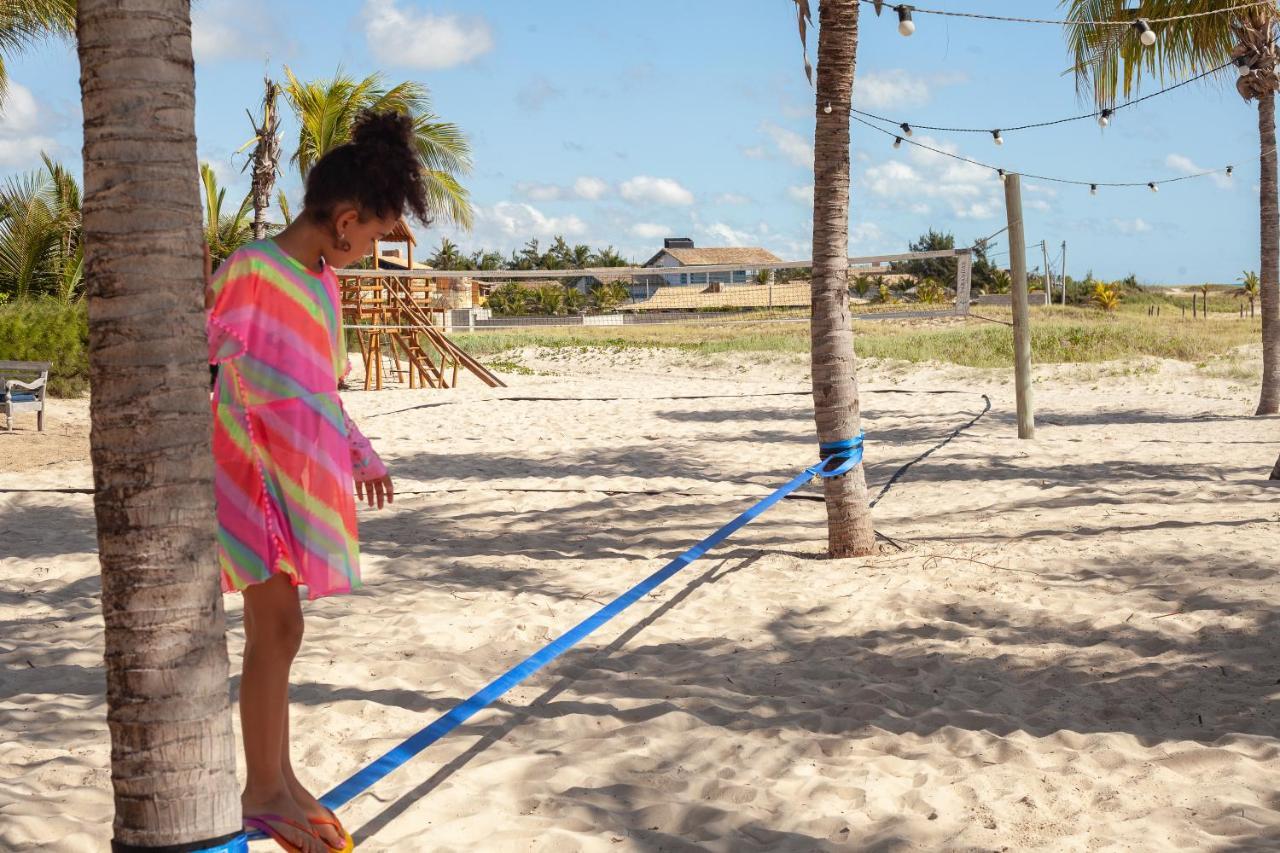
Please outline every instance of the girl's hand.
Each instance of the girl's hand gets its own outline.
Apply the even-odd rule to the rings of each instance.
[[[375,506],[379,509],[383,508],[384,503],[388,505],[393,503],[394,491],[392,481],[388,474],[383,477],[363,482],[356,481],[356,495],[358,500],[366,500],[370,508]]]

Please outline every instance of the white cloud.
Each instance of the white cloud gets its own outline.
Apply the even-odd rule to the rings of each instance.
[[[528,200],[542,202],[558,200],[564,197],[564,189],[556,185],[531,182],[520,182],[515,185],[516,192]]]
[[[607,194],[609,186],[606,182],[598,178],[587,176],[583,176],[576,179],[573,185],[574,194],[583,199],[592,200],[598,200]]]
[[[778,153],[794,165],[810,168],[813,166],[813,149],[809,142],[798,133],[766,121],[760,128],[768,135]]]
[[[873,195],[891,201],[912,212],[927,210],[929,202],[939,202],[949,207],[952,214],[960,218],[989,219],[999,216],[1003,209],[1002,185],[990,170],[912,146],[904,159],[891,159],[867,168],[862,175],[863,186]],[[925,137],[921,142],[944,151],[957,152],[954,145]]]
[[[789,198],[798,203],[806,204],[812,206],[813,202],[814,184],[805,185],[789,186],[787,189],[787,194]]]
[[[722,205],[746,205],[751,203],[752,199],[746,195],[730,192],[717,194],[713,199],[714,203]]]
[[[580,236],[586,232],[588,226],[578,217],[572,214],[560,217],[549,216],[531,205],[519,202],[501,201],[490,207],[477,209],[477,228],[490,230],[507,238],[518,238],[522,240],[532,237],[543,239],[556,235],[571,237]]]
[[[1187,156],[1171,153],[1166,157],[1165,166],[1185,175],[1194,174],[1210,171],[1211,170],[1196,163]],[[1220,188],[1233,188],[1233,182],[1225,173],[1225,169],[1211,173],[1210,177],[1214,184]]]
[[[735,229],[724,222],[717,222],[701,229],[707,236],[728,246],[751,246],[757,243],[753,235],[746,231]]]
[[[850,250],[873,252],[882,246],[885,240],[885,234],[879,225],[872,221],[861,221],[850,227]]]
[[[887,106],[903,107],[925,104],[929,99],[929,87],[923,78],[914,76],[901,69],[893,69],[880,72],[869,72],[856,76],[854,87],[854,105],[875,110]]]
[[[243,0],[210,0],[194,5],[191,13],[193,54],[197,63],[228,59],[261,59],[270,55],[273,49],[279,51],[281,44],[278,29],[270,14],[270,4]]]
[[[55,153],[58,146],[57,140],[40,132],[48,123],[37,100],[28,88],[12,80],[9,84],[9,91],[0,114],[0,166],[11,168],[33,167],[39,164],[39,156],[41,152]]]
[[[672,229],[668,226],[663,224],[642,222],[634,225],[629,229],[631,235],[637,238],[647,240],[654,240],[672,235]]]
[[[1124,235],[1132,235],[1152,232],[1152,226],[1139,217],[1131,220],[1121,219],[1111,219],[1111,225],[1115,230]]]
[[[438,15],[420,11],[415,8],[402,9],[392,0],[366,0],[364,8],[366,42],[374,55],[394,64],[427,69],[444,69],[471,62],[493,49],[493,37],[491,27],[483,17],[464,17],[450,14]]]
[[[693,194],[673,179],[647,176],[636,176],[620,184],[620,193],[624,199],[634,202],[647,202],[656,204],[685,206],[693,204],[694,200]]]
[[[11,133],[18,133],[32,130],[36,125],[39,113],[36,99],[28,88],[15,82],[11,82],[0,113],[0,132]]]
[[[763,146],[749,146],[741,149],[744,156],[750,159],[763,159],[767,156],[767,152]]]

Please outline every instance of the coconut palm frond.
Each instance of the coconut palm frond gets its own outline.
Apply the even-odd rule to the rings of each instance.
[[[277,196],[277,205],[281,212],[284,222],[286,226],[292,223],[293,219],[290,208],[287,196],[283,190],[279,190]]]
[[[76,0],[4,0],[0,5],[0,105],[8,89],[8,78],[5,55],[18,53],[48,36],[72,36],[75,30]]]
[[[796,7],[799,36],[802,46],[802,53],[805,73],[809,83],[813,86],[813,68],[807,53],[807,28],[813,25],[809,0],[793,0]]]

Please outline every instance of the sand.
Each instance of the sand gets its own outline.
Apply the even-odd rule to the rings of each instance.
[[[993,404],[989,415],[908,471],[875,508],[876,529],[899,543],[870,558],[825,561],[822,504],[789,499],[341,812],[364,850],[503,851],[1085,851],[1280,850],[1280,644],[1276,544],[1280,492],[1264,480],[1280,448],[1280,419],[1251,417],[1253,389],[1176,362],[1038,369],[1036,440],[1016,441],[1010,378],[1002,372],[885,364],[863,365],[870,483],[877,492],[892,473]],[[402,492],[391,512],[362,512],[364,591],[306,605],[308,632],[293,684],[296,760],[304,781],[322,790],[381,753],[809,464],[814,450],[802,360],[738,355],[709,359],[628,351],[610,354],[525,352],[508,388],[348,393],[346,403],[387,458]],[[111,809],[91,496],[76,491],[90,488],[85,401],[55,401],[48,434],[0,434],[0,849],[78,851],[106,849]],[[228,597],[232,668],[241,656],[240,600]]]

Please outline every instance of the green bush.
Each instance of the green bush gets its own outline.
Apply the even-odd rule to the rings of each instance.
[[[32,298],[0,303],[0,360],[47,361],[52,363],[48,393],[55,396],[78,396],[88,391],[88,330],[86,306],[81,302],[68,304],[54,298]]]

